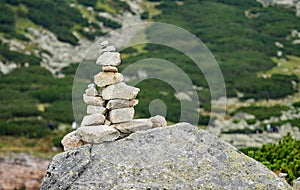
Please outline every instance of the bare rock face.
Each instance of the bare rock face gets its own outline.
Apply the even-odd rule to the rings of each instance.
[[[124,82],[122,82],[112,85],[109,86],[103,89],[102,94],[103,99],[107,100],[118,99],[124,99],[129,100],[134,99],[137,95],[139,91],[139,88],[134,87],[126,85]]]
[[[112,110],[109,113],[109,117],[108,115],[109,121],[111,121],[113,123],[119,123],[128,122],[132,120],[134,116],[134,108],[130,107],[132,108],[124,108]]]
[[[119,132],[117,130],[110,126],[104,125],[99,125],[97,126],[86,126],[80,127],[77,131],[78,134],[83,141],[87,143],[91,143],[94,144],[106,142],[115,140],[116,139],[120,136]]]
[[[71,151],[62,153],[55,156],[51,163],[43,180],[41,190],[49,190],[66,189],[70,190],[87,189],[180,189],[278,189],[287,190],[292,189],[286,182],[264,166],[264,165],[245,155],[229,144],[221,140],[209,133],[187,123],[180,123],[175,125],[159,128],[155,128],[145,131],[139,131],[132,134],[127,137],[117,141],[100,144],[86,145],[76,148]]]
[[[100,73],[94,76],[94,82],[98,87],[102,87],[110,85],[117,83],[122,82],[124,79],[123,75],[121,73],[111,72],[100,72]]]

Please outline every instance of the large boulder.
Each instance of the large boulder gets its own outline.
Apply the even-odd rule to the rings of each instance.
[[[262,164],[245,155],[229,144],[221,140],[205,131],[186,123],[180,123],[176,125],[136,132],[123,139],[112,142],[94,145],[85,145],[63,153],[56,155],[52,161],[43,180],[42,186],[41,190],[62,189],[74,190],[77,189],[132,189],[292,189],[289,185]]]

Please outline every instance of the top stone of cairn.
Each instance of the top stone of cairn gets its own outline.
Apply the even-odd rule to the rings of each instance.
[[[101,43],[101,47],[100,51],[99,51],[101,55],[99,57],[96,62],[96,64],[104,66],[116,66],[120,65],[121,62],[120,53],[116,52],[116,48],[108,43],[107,41],[103,41],[105,42]]]

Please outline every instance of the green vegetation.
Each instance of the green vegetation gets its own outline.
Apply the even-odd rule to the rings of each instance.
[[[289,183],[292,183],[293,180],[300,176],[300,156],[299,152],[300,146],[300,141],[292,138],[290,133],[281,140],[280,140],[278,144],[268,144],[263,146],[257,150],[246,149],[240,150],[249,156],[261,162],[268,167],[268,168],[276,173],[280,173],[280,172],[288,174],[286,178]]]
[[[299,108],[300,108],[300,101],[298,102],[294,102],[293,105],[294,107]]]
[[[83,18],[77,9],[70,7],[66,1],[55,1],[47,0],[43,1],[33,0],[17,0],[11,1],[5,0],[1,0],[1,7],[7,9],[5,15],[8,15],[0,19],[5,21],[5,23],[9,22],[9,27],[10,32],[6,32],[2,29],[0,32],[11,33],[14,35],[12,37],[18,38],[15,27],[15,17],[12,15],[16,15],[16,18],[27,18],[36,24],[44,27],[55,33],[60,41],[68,42],[74,45],[77,44],[77,39],[72,33],[71,28],[76,24],[80,24],[83,26],[88,26],[87,20]],[[14,14],[12,10],[17,10]],[[10,21],[9,19],[5,17],[10,17]],[[24,5],[27,7],[24,9]]]
[[[261,120],[268,119],[272,116],[277,117],[281,115],[282,114],[281,112],[285,110],[286,110],[290,109],[286,106],[275,105],[275,106],[266,107],[258,106],[241,107],[236,110],[231,114],[234,115],[235,113],[242,112],[254,115],[255,116],[257,120]]]
[[[7,46],[0,43],[0,59],[4,62],[13,62],[18,63],[23,65],[25,63],[29,63],[32,65],[39,65],[41,60],[41,59],[33,55],[29,55],[20,53],[15,51],[10,51],[8,47]]]
[[[245,96],[241,98],[246,99],[250,98],[261,99],[281,98],[294,93],[298,90],[293,88],[291,81],[299,81],[296,75],[289,76],[275,73],[267,79],[257,77],[257,73],[267,71],[275,66],[275,62],[270,57],[276,55],[277,49],[274,43],[278,41],[284,44],[285,48],[281,49],[284,55],[298,55],[300,51],[298,51],[299,45],[292,45],[292,39],[286,38],[290,33],[292,29],[299,29],[300,24],[299,20],[290,9],[274,7],[263,8],[260,3],[250,0],[240,2],[229,0],[201,1],[192,0],[187,2],[181,1],[163,0],[165,1],[155,1],[156,5],[155,10],[162,13],[151,18],[155,21],[169,23],[183,28],[193,33],[205,43],[215,56],[223,72],[226,83],[228,96],[236,96],[239,91]],[[179,52],[174,51],[162,46],[147,45],[145,49],[148,52],[140,54],[137,58],[130,58],[130,61],[137,60],[147,57],[153,57],[165,59],[173,62],[185,71],[196,85],[200,85],[206,87],[204,78],[199,70],[187,57],[181,56]],[[257,18],[253,17],[249,18],[245,15],[245,11],[250,11],[251,14],[260,14]],[[146,20],[149,14],[146,12],[144,16]],[[152,35],[149,31],[148,35]]]
[[[113,14],[119,13],[122,11],[131,11],[129,6],[126,2],[119,0],[115,1],[109,0],[74,0],[64,0],[58,1],[46,0],[42,1],[36,0],[0,0],[0,9],[1,13],[0,20],[0,34],[7,38],[15,38],[24,41],[29,41],[24,35],[28,27],[35,27],[42,26],[55,33],[60,41],[67,42],[73,45],[78,44],[78,39],[74,36],[72,32],[75,31],[80,34],[91,40],[95,38],[95,36],[101,36],[103,33],[94,18],[96,17],[96,13],[93,14],[88,12],[85,7],[74,6],[70,6],[70,3],[77,5],[77,3],[90,7],[94,7],[98,11],[107,11],[107,8]],[[101,18],[105,25],[114,29],[121,27],[121,25],[109,19]],[[83,14],[88,17],[84,18],[82,15],[83,12],[91,15]],[[82,29],[84,28],[90,28],[89,32]],[[94,21],[89,23],[88,19]]]
[[[120,26],[122,25],[117,22],[107,18],[97,15],[96,18],[98,20],[101,22],[103,22],[104,25],[111,28],[116,29],[122,27]]]
[[[71,104],[71,91],[73,79],[71,75],[67,75],[67,77],[63,79],[56,79],[46,70],[38,66],[31,66],[27,68],[21,68],[14,71],[9,75],[6,75],[1,78],[0,89],[0,135],[25,136],[33,138],[43,137],[49,133],[49,128],[47,128],[47,123],[52,120],[56,123],[60,122],[65,123],[71,123],[74,119]],[[42,103],[50,104],[45,110],[39,110],[38,105]]]

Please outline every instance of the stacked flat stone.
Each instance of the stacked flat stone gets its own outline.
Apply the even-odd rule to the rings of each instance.
[[[128,135],[131,133],[142,130],[146,130],[155,127],[161,127],[167,125],[165,118],[161,116],[156,116],[149,119],[134,119],[134,106],[138,105],[138,100],[136,98],[140,89],[128,85],[124,82],[124,78],[122,74],[118,72],[117,66],[121,64],[120,53],[116,52],[116,48],[108,43],[106,40],[101,44],[100,55],[95,64],[102,66],[102,71],[95,75],[93,84],[89,84],[83,95],[83,99],[87,106],[87,115],[84,116],[80,126],[76,131],[70,133],[63,138],[62,143],[66,151],[74,147],[89,143],[96,144],[115,140]]]

